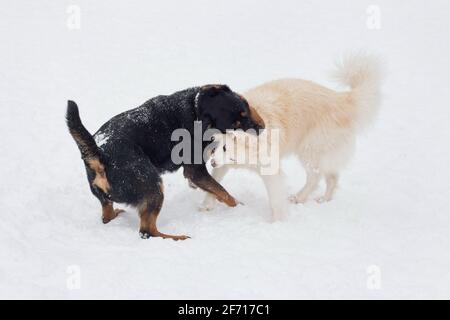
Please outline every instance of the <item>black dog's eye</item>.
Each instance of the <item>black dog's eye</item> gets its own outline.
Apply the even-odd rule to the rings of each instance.
[[[240,114],[242,118],[243,117],[244,118],[248,116],[246,112],[244,111],[243,110]]]

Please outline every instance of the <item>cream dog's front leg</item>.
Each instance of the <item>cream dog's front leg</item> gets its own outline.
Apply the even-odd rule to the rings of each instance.
[[[275,221],[283,219],[288,213],[288,202],[286,198],[286,189],[284,181],[284,175],[280,170],[277,174],[269,175],[261,175],[265,185],[269,198],[272,215],[271,220]]]
[[[210,211],[214,210],[217,202],[216,198],[211,194],[210,193],[206,193],[203,201],[199,208],[200,211]],[[228,166],[224,165],[222,166],[217,168],[213,168],[211,175],[217,182],[221,181],[228,171]]]

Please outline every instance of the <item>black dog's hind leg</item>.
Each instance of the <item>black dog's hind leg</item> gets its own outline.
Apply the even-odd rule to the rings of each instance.
[[[125,210],[121,209],[114,209],[113,206],[113,202],[109,201],[107,201],[102,203],[102,220],[104,224],[106,224],[110,222],[110,221],[114,219],[121,213],[125,212]]]
[[[117,217],[120,213],[125,212],[125,210],[121,209],[114,209],[113,206],[113,202],[107,198],[106,198],[104,194],[92,185],[90,186],[91,190],[94,195],[98,198],[102,207],[102,222],[105,224],[109,223],[109,222]]]
[[[142,238],[146,239],[150,237],[161,237],[165,239],[168,238],[175,240],[185,240],[191,237],[184,235],[170,235],[159,232],[157,228],[156,221],[162,206],[164,197],[162,183],[158,181],[159,187],[157,188],[140,203],[138,207],[140,219],[140,234]]]
[[[206,166],[202,165],[184,165],[184,176],[191,181],[197,186],[207,192],[211,193],[216,197],[218,201],[223,202],[229,206],[234,207],[238,205],[238,201],[231,196],[208,172]]]

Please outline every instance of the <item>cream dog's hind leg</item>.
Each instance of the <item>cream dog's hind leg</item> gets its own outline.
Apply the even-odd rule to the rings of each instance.
[[[326,190],[324,195],[316,199],[317,203],[322,203],[331,201],[333,197],[335,189],[336,189],[338,180],[338,174],[325,174],[326,186]]]
[[[319,169],[310,168],[306,169],[307,173],[307,177],[305,185],[298,193],[289,197],[289,200],[294,203],[305,203],[307,200],[310,194],[315,191],[319,183],[321,178],[321,173],[317,170]]]

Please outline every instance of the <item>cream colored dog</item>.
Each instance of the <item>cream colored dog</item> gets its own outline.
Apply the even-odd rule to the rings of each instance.
[[[241,132],[230,132],[225,135],[215,135],[215,146],[211,156],[211,162],[214,168],[212,174],[215,179],[220,181],[230,167],[243,167],[259,171],[264,182],[269,196],[273,219],[280,219],[286,211],[287,198],[281,170],[265,175],[260,170],[266,157],[261,157],[260,144],[262,140],[268,141],[270,150],[278,148],[279,156],[276,160],[269,157],[271,161],[279,161],[282,157],[292,154],[296,155],[305,168],[307,177],[304,187],[288,199],[295,203],[304,203],[316,188],[323,176],[326,182],[326,192],[316,200],[322,202],[331,200],[337,185],[339,174],[352,157],[356,133],[367,126],[375,117],[380,101],[380,85],[381,77],[379,64],[376,59],[367,55],[358,55],[344,59],[338,66],[335,75],[340,84],[350,87],[350,91],[337,92],[312,82],[298,79],[286,79],[269,82],[248,91],[243,95],[252,107],[256,110],[265,122],[266,130],[257,137]],[[260,161],[256,163],[242,162],[236,161],[240,154],[232,151],[236,149],[257,157]],[[201,209],[210,211],[214,208],[216,201],[209,193],[204,200]],[[278,132],[279,142],[269,138]],[[230,142],[237,145],[230,148]]]

